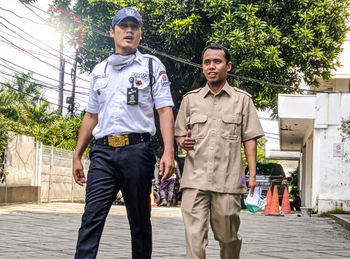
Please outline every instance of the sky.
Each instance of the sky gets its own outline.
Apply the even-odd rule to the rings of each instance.
[[[18,0],[0,0],[0,82],[11,81],[15,72],[33,72],[32,78],[44,84],[43,97],[53,105],[56,110],[58,102],[59,58],[59,33],[54,28],[47,25],[45,21],[48,17],[47,10],[52,0],[40,0],[36,3],[27,7]],[[268,141],[267,146],[271,149],[279,149],[278,122],[275,120],[271,120],[269,111],[259,112],[259,117]],[[64,86],[63,110],[66,114],[68,105],[66,102],[66,97],[71,96],[72,84],[70,75],[74,60],[75,53],[75,49],[67,44],[67,39],[65,39],[64,50],[64,57],[66,61],[65,71]],[[77,73],[76,103],[77,101],[76,112],[82,112],[86,107],[88,98],[89,80],[89,75]]]
[[[18,0],[0,0],[0,82],[11,81],[15,72],[33,72],[32,78],[45,85],[42,92],[44,97],[56,108],[58,103],[59,57],[59,49],[60,35],[56,30],[45,23],[48,15],[45,11],[49,8],[48,4],[52,1],[40,0],[32,6],[26,6]],[[67,37],[64,42],[64,57],[66,61],[64,83],[64,91],[63,106],[68,107],[66,100],[66,96],[71,96],[72,90],[71,71],[74,61],[75,53],[75,49],[67,44]],[[76,90],[77,112],[84,110],[88,99],[89,79],[88,75],[77,73]],[[68,111],[64,107],[64,112]]]

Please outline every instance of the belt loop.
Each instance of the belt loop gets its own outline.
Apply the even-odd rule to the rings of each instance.
[[[125,134],[127,135],[124,135],[125,140],[125,144],[128,145],[130,144],[129,135]]]

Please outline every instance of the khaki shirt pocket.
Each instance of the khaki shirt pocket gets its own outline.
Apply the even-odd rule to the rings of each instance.
[[[223,114],[222,119],[221,135],[224,139],[237,140],[238,140],[239,137],[241,133],[241,127],[242,117],[239,115],[224,115]]]
[[[99,104],[106,102],[108,96],[107,95],[108,77],[104,77],[102,78],[98,78],[95,80],[93,88],[96,93],[96,94]]]
[[[198,115],[191,116],[190,119],[190,123],[189,128],[191,129],[192,137],[195,139],[200,138],[204,138],[206,133],[209,131],[205,128],[208,117],[207,115],[203,115],[197,114]]]

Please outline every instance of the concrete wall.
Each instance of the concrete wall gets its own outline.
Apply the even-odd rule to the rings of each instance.
[[[32,137],[21,135],[14,135],[10,133],[11,139],[7,147],[6,154],[6,161],[5,165],[4,170],[9,173],[6,178],[7,184],[9,186],[34,186],[34,176],[33,172],[35,172],[35,139]]]
[[[312,207],[317,208],[318,212],[322,212],[339,208],[350,211],[350,140],[342,141],[341,133],[339,129],[342,118],[348,118],[350,114],[350,94],[338,93],[336,94],[328,94],[326,98],[322,97],[323,101],[321,105],[328,108],[322,110],[325,114],[318,116],[323,118],[322,123],[316,123],[314,134],[314,145],[313,150],[315,157],[313,167],[314,177],[313,184]],[[322,125],[320,128],[318,125]]]
[[[38,142],[36,143],[34,138],[26,136],[20,135],[18,136],[13,136],[6,150],[5,170],[8,174],[4,183],[0,185],[0,203],[33,202],[70,201],[85,201],[85,188],[76,184],[72,176],[72,162],[73,152],[66,150],[42,145]],[[86,173],[89,166],[89,160],[84,158],[83,163]]]
[[[84,201],[85,197],[85,188],[80,186],[75,183],[72,174],[72,163],[73,151],[70,151],[62,149],[47,146],[43,146],[42,150],[41,181],[41,202],[64,201]],[[85,170],[87,170],[89,165],[89,161],[83,160]]]
[[[339,126],[330,126],[327,131],[321,130],[319,138],[321,150],[322,150],[319,154],[319,158],[316,162],[318,167],[319,180],[317,184],[320,191],[317,197],[314,193],[314,205],[318,205],[318,211],[321,212],[331,210],[337,208],[341,208],[350,212],[350,141],[345,142],[341,142],[341,138],[339,130],[338,131]],[[343,151],[343,155],[341,155],[335,151],[335,144],[341,144]]]

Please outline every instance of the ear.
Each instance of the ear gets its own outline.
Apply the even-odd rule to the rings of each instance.
[[[110,37],[113,38],[114,38],[114,30],[111,28],[109,32],[110,33]]]
[[[230,72],[232,68],[232,63],[230,60],[229,63],[227,65],[227,72]]]

